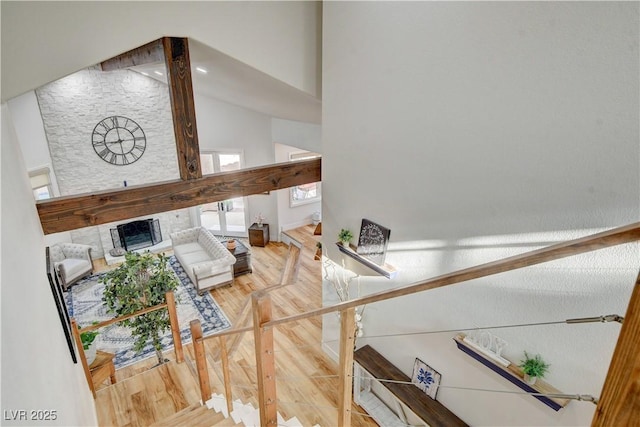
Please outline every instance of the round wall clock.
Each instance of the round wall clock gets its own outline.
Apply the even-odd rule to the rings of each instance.
[[[92,134],[92,142],[94,150],[102,160],[111,164],[121,166],[131,164],[135,162],[143,155],[146,148],[146,137],[144,132],[140,126],[133,120],[122,116],[110,116],[100,121],[95,127]]]

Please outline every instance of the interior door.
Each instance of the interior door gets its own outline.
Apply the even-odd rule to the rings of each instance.
[[[200,213],[200,225],[210,230],[217,235],[240,237],[247,237],[246,202],[246,198],[240,197],[232,199],[202,205],[199,207]],[[235,152],[205,152],[200,154],[203,175],[228,171],[240,170],[242,166],[242,157],[241,153]]]

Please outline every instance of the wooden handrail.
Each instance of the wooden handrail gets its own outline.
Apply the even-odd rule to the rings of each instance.
[[[431,289],[442,287],[542,263],[640,240],[640,222],[631,224],[577,239],[567,241],[536,250],[495,261],[456,271],[403,287],[371,294],[367,296],[312,310],[303,313],[277,319],[265,323],[263,327],[270,327],[342,310],[411,294]],[[252,331],[252,326],[218,332],[204,337],[205,340]],[[281,284],[263,290],[271,290],[283,287]]]
[[[130,314],[117,317],[101,322],[84,327],[79,329],[79,333],[87,332],[99,329],[103,327],[129,319],[135,317],[148,313],[162,309],[167,307],[167,303],[162,303]]]
[[[304,313],[273,320],[271,318],[269,291],[266,289],[252,293],[254,328],[242,328],[209,335],[207,339],[242,333],[253,329],[255,339],[259,397],[262,425],[266,426],[274,422],[275,403],[277,399],[275,392],[273,350],[273,327],[278,325],[338,311],[342,314],[340,363],[341,384],[338,420],[338,425],[348,426],[350,422],[348,406],[351,394],[349,374],[351,367],[352,348],[347,349],[348,337],[352,333],[353,311],[355,307],[480,278],[535,265],[554,260],[633,242],[640,240],[640,222],[580,238],[567,241],[536,250],[453,272],[400,288],[381,292],[330,306],[308,311]],[[623,344],[619,341],[616,351],[622,361],[613,360],[611,372],[617,372],[625,366],[640,366],[640,356],[637,356],[637,346]],[[593,426],[603,425],[603,419],[628,420],[630,402],[627,406],[619,405],[608,413],[599,405]],[[616,382],[608,380],[605,384],[604,398],[610,399],[611,390],[619,390],[628,385],[627,377],[616,374]],[[636,291],[628,309],[627,316],[631,312],[640,312],[640,292]],[[638,316],[633,316],[633,328],[620,334],[630,341],[634,340],[628,336],[638,332],[640,323]],[[200,376],[208,375],[205,370]],[[283,286],[278,284],[274,289]],[[636,286],[640,283],[640,277]]]
[[[452,272],[400,288],[380,292],[334,305],[308,311],[304,313],[277,319],[265,323],[263,327],[270,327],[311,317],[344,310],[350,308],[404,296],[423,291],[442,287],[538,264],[584,253],[640,240],[640,221],[626,226],[616,228],[603,232],[553,245],[547,247],[476,266]]]

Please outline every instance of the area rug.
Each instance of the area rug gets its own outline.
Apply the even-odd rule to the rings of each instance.
[[[229,328],[231,323],[222,310],[207,291],[202,297],[197,292],[194,286],[177,259],[171,255],[169,262],[180,283],[175,293],[177,303],[177,313],[179,322],[181,337],[183,344],[191,342],[191,335],[189,327],[190,320],[200,319],[204,336]],[[84,326],[90,325],[95,321],[104,321],[113,318],[112,314],[107,313],[107,308],[102,300],[104,285],[97,282],[103,274],[93,275],[80,281],[65,293],[65,300],[71,317],[75,318],[79,325]],[[133,349],[134,339],[129,328],[115,324],[100,329],[97,339],[97,349],[115,354],[114,364],[117,369],[127,366],[149,357],[155,357],[155,349],[149,344],[137,354]],[[171,332],[167,331],[161,338],[163,350],[173,348]]]

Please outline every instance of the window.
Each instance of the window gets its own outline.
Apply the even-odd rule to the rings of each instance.
[[[314,183],[304,184],[290,188],[290,206],[293,207],[305,204],[317,202],[321,200],[321,182],[316,182]],[[295,161],[312,159],[321,157],[320,154],[312,152],[298,152],[296,153],[290,153],[289,156],[290,161]]]
[[[43,167],[29,172],[30,181],[34,196],[35,200],[42,200],[52,198],[53,194],[50,177],[50,172],[48,167]]]

